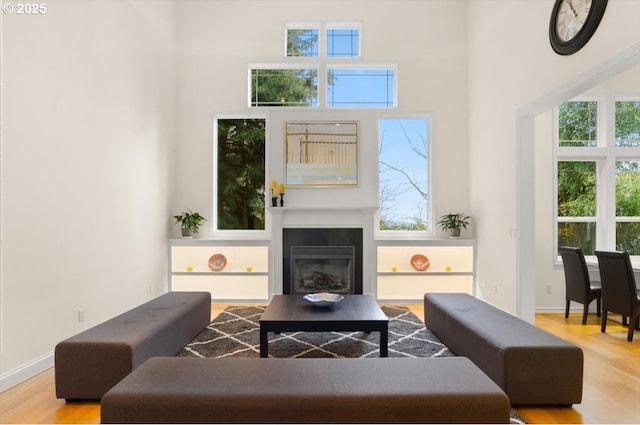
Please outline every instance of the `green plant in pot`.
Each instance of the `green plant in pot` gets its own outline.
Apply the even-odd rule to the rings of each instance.
[[[460,237],[460,232],[462,228],[466,229],[469,224],[471,217],[462,213],[450,213],[440,217],[437,223],[442,231],[450,231],[450,237]]]
[[[191,237],[198,232],[199,227],[206,219],[197,212],[193,212],[189,209],[186,211],[179,215],[175,215],[176,224],[181,224],[182,237]]]

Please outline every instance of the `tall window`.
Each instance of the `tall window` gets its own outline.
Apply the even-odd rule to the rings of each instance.
[[[429,149],[428,131],[429,122],[427,118],[384,118],[379,120],[379,230],[384,231],[423,231],[427,232],[432,230],[431,221],[430,191],[429,178],[429,164],[430,160]]]
[[[215,229],[220,230],[265,230],[265,119],[243,118],[236,119],[218,119],[216,126],[215,169]]]
[[[557,246],[579,246],[588,255],[593,255],[596,249],[628,251],[632,255],[640,255],[640,148],[640,102],[604,98],[595,100],[566,102],[558,108],[557,120],[556,175],[557,215]]]

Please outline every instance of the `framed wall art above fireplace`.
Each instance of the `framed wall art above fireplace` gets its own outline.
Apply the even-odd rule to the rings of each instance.
[[[310,122],[284,122],[286,178],[286,184],[287,188],[304,187],[358,186],[359,127],[359,123],[355,121],[340,121]]]

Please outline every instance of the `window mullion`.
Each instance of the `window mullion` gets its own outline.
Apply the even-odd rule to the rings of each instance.
[[[599,140],[599,145],[604,147],[606,153],[605,160],[598,163],[598,181],[597,196],[598,198],[597,207],[599,211],[597,227],[599,229],[598,248],[603,249],[614,249],[616,240],[616,226],[615,222],[616,210],[616,168],[615,145],[615,106],[613,98],[607,97],[599,102],[600,110],[598,116],[598,127],[602,129],[599,135],[604,143]]]

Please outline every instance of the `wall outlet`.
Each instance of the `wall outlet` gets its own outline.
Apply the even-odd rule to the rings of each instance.
[[[153,295],[153,285],[149,285],[149,291],[150,295]]]
[[[552,288],[551,284],[547,283],[545,286],[545,293],[547,294],[551,294],[552,292]]]
[[[84,313],[85,313],[84,309],[79,309],[77,314],[78,320],[79,323],[84,322]]]
[[[492,290],[494,294],[497,294],[498,292],[498,285],[494,283],[492,286]]]

